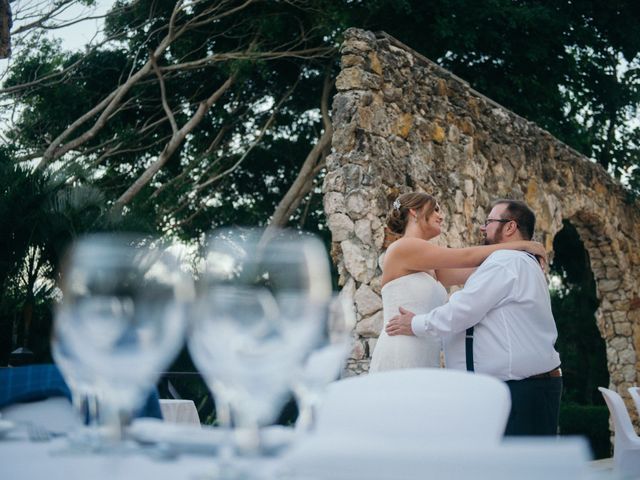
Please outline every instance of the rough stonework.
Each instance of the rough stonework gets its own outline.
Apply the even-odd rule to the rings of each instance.
[[[0,0],[0,59],[7,58],[11,55],[11,49],[10,32],[12,25],[12,19],[11,8],[8,0]]]
[[[553,238],[568,219],[577,229],[588,251],[601,305],[596,313],[598,327],[606,343],[611,386],[629,400],[627,387],[638,384],[640,338],[640,204],[634,203],[603,169],[540,128],[471,89],[467,83],[387,35],[349,29],[342,47],[342,69],[336,81],[337,93],[333,102],[334,137],[324,187],[324,206],[332,236],[332,255],[338,269],[343,290],[354,298],[357,315],[357,343],[348,366],[350,375],[367,372],[370,355],[382,326],[380,289],[381,259],[386,245],[384,223],[389,207],[398,194],[419,189],[436,195],[444,208],[445,220],[439,244],[455,247],[479,243],[480,229],[491,201],[499,197],[523,199],[534,209],[538,218],[536,236],[552,255]]]

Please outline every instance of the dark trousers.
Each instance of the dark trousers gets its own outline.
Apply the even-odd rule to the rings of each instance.
[[[507,381],[511,396],[512,405],[505,432],[505,436],[528,435],[556,435],[558,430],[559,412],[562,389],[562,377],[554,377],[552,378],[535,378]]]

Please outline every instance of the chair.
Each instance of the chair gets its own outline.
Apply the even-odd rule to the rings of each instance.
[[[196,406],[192,400],[174,399],[159,399],[162,416],[165,422],[183,424],[188,424],[200,427],[200,422]]]
[[[588,462],[590,458],[588,442],[582,437],[511,437],[501,443],[480,442],[474,445],[449,443],[433,443],[425,446],[414,442],[390,441],[384,442],[379,439],[367,439],[315,438],[310,434],[308,440],[297,441],[281,458],[276,478],[308,478],[316,480],[352,480],[356,479],[379,480],[416,480],[435,479],[458,480],[566,480],[591,479]]]
[[[413,440],[420,443],[469,442],[498,443],[502,438],[510,410],[510,396],[508,388],[504,383],[492,377],[460,371],[440,369],[401,369],[348,378],[331,384],[319,409],[315,429],[315,435],[328,435],[343,434],[370,439],[379,438],[385,441],[394,441],[394,439]]]
[[[629,387],[628,390],[635,404],[638,415],[640,418],[640,387]]]
[[[510,394],[506,384],[492,377],[460,371],[439,369],[408,369],[388,371],[337,381],[330,385],[319,409],[315,429],[293,445],[281,460],[282,473],[294,478],[312,478],[322,480],[366,479],[371,480],[422,480],[428,478],[454,480],[538,480],[583,479],[589,457],[588,446],[584,439],[544,437],[538,438],[521,437],[502,440],[510,409]]]
[[[624,402],[618,393],[606,388],[598,387],[606,402],[614,425],[614,454],[613,461],[615,470],[622,475],[637,475],[640,471],[640,437],[636,434],[626,407]]]

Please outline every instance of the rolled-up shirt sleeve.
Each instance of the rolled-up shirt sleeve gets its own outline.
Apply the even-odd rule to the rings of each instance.
[[[491,310],[497,306],[509,295],[517,278],[516,273],[503,263],[493,261],[489,258],[468,279],[463,289],[452,294],[448,302],[426,314],[417,315],[413,317],[411,326],[414,334],[419,337],[432,336],[440,337],[455,333],[459,333],[476,324]]]

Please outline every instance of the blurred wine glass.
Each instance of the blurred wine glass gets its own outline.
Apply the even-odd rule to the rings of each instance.
[[[315,422],[316,410],[321,403],[326,388],[329,383],[338,379],[344,368],[347,359],[352,350],[354,338],[353,334],[356,319],[352,301],[340,294],[335,294],[328,303],[325,312],[323,334],[318,337],[313,350],[301,365],[293,379],[292,388],[298,405],[299,413],[295,428],[303,432],[312,429]]]
[[[236,429],[236,439],[243,438],[241,450],[259,453],[261,449],[260,428],[275,422],[282,408],[290,396],[290,381],[296,366],[304,360],[322,332],[323,307],[332,293],[327,253],[320,240],[308,234],[288,231],[270,231],[267,238],[263,229],[226,229],[217,231],[209,236],[198,283],[195,320],[188,343],[194,361],[214,395],[219,419],[222,426]]]
[[[186,326],[186,310],[193,295],[192,277],[181,267],[176,257],[154,240],[133,235],[113,234],[98,234],[80,238],[70,249],[63,265],[61,286],[63,298],[56,312],[53,335],[53,346],[63,374],[72,386],[75,395],[81,395],[89,377],[92,381],[90,387],[100,391],[100,414],[113,429],[113,438],[122,439],[123,429],[131,419],[133,412],[141,407],[154,387],[160,372],[168,366],[183,345]]]
[[[70,433],[69,438],[71,445],[79,450],[93,449],[99,447],[100,443],[99,434],[99,412],[98,387],[91,371],[82,361],[82,359],[76,357],[77,352],[70,348],[69,343],[64,341],[65,336],[60,330],[70,327],[63,322],[55,327],[52,337],[52,356],[71,392],[72,404],[81,425],[78,429]]]

